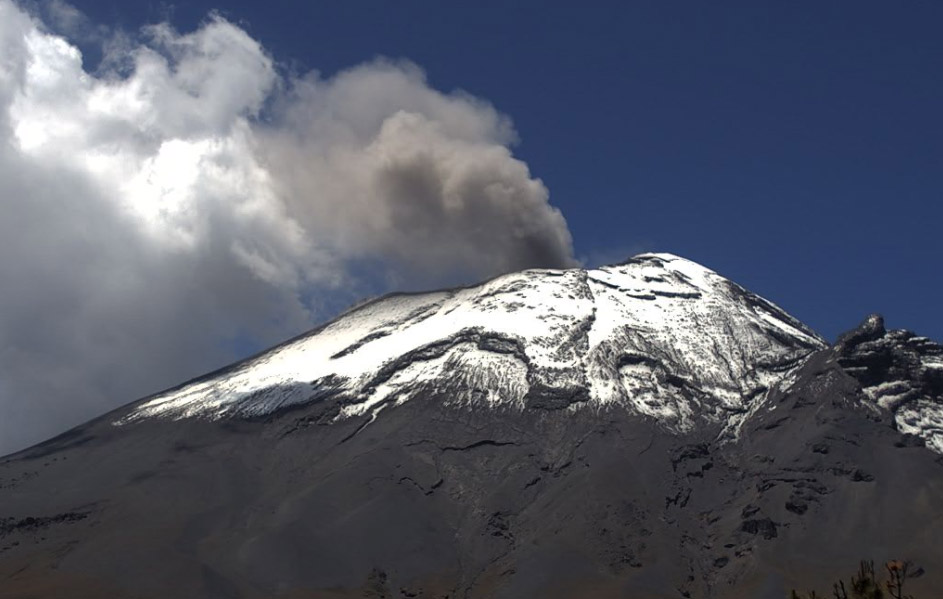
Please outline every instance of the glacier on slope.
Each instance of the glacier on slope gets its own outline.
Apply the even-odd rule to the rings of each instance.
[[[187,418],[258,417],[297,404],[333,398],[342,400],[334,417],[375,416],[381,410],[421,396],[457,404],[513,409],[568,409],[620,407],[654,418],[676,431],[689,430],[699,422],[729,422],[749,411],[766,392],[812,352],[827,347],[824,341],[813,331],[772,304],[702,266],[671,254],[642,254],[618,265],[593,269],[531,270],[505,275],[473,287],[424,293],[387,296],[353,309],[312,332],[222,372],[146,399],[123,422],[151,417]]]

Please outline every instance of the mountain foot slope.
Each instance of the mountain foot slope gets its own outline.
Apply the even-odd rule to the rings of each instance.
[[[680,437],[623,410],[566,412],[467,411],[427,399],[406,404],[352,436],[359,423],[316,424],[324,406],[307,406],[258,421],[154,421],[141,425],[134,435],[99,421],[0,464],[3,516],[0,528],[0,578],[4,596],[69,596],[168,597],[782,597],[790,587],[823,587],[844,567],[867,554],[878,559],[913,556],[934,577],[943,565],[940,459],[917,439],[894,431],[892,418],[863,404],[861,386],[839,366],[835,353],[823,352],[808,361],[791,389],[746,423],[738,441],[718,441],[712,430]]]

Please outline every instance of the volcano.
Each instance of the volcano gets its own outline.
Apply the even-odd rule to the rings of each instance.
[[[783,598],[794,589],[826,589],[861,558],[914,560],[918,577],[907,583],[918,597],[933,597],[943,577],[943,346],[906,331],[889,331],[876,314],[832,344],[775,305],[706,268],[671,254],[642,254],[620,264],[594,269],[526,270],[465,288],[384,297],[353,308],[317,329],[240,363],[118,409],[40,445],[0,460],[0,597],[241,598]]]

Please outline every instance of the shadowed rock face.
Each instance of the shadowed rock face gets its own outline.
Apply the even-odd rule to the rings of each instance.
[[[844,369],[860,383],[866,396],[877,405],[893,414],[898,430],[921,437],[935,451],[943,454],[943,346],[904,330],[886,331],[880,315],[871,315],[856,329],[843,336],[836,345],[840,355],[839,360]]]
[[[295,398],[280,409],[221,417],[140,416],[152,398],[129,406],[46,443],[0,461],[0,597],[324,597],[476,597],[783,598],[790,588],[824,588],[863,558],[913,558],[928,574],[910,583],[917,597],[932,597],[943,579],[943,466],[936,451],[933,415],[940,399],[934,367],[940,347],[872,320],[830,348],[810,342],[798,360],[780,362],[761,391],[749,386],[726,418],[694,418],[696,426],[678,427],[677,420],[639,411],[633,402],[597,402],[591,385],[526,376],[520,403],[451,401],[469,389],[455,378],[431,379],[409,389],[409,401],[390,400],[382,412],[349,410],[366,396],[351,393],[351,378],[308,382],[276,381],[245,401],[274,396]],[[460,347],[495,353],[526,364],[533,358],[527,339],[497,333],[484,323],[438,344],[423,343],[364,376],[364,390],[390,383],[405,361],[434,360]],[[650,344],[652,351],[619,351],[612,362],[652,387],[666,405],[725,405],[705,398],[703,380],[679,376],[675,367],[685,359]],[[583,360],[600,341],[581,343],[577,324],[553,347]],[[887,402],[892,384],[910,394]],[[767,348],[790,348],[788,337]]]

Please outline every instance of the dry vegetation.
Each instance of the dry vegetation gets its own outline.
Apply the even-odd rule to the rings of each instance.
[[[876,574],[873,561],[861,561],[858,572],[850,578],[847,584],[841,580],[833,584],[831,597],[835,599],[915,599],[914,596],[904,594],[904,587],[907,580],[922,574],[922,570],[914,570],[910,561],[893,560],[886,563],[884,568],[886,572],[884,580],[880,580]],[[826,599],[826,596],[811,590],[802,596],[794,589],[791,594],[791,599]]]

